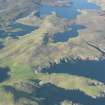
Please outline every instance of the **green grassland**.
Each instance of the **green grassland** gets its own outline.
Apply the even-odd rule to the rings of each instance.
[[[46,16],[43,18],[38,20],[38,24],[39,28],[24,36],[18,37],[18,39],[12,39],[11,37],[7,37],[7,38],[2,40],[5,47],[0,49],[0,67],[9,67],[11,71],[10,70],[11,77],[7,80],[1,83],[0,84],[0,105],[26,105],[25,103],[29,103],[28,105],[38,105],[38,103],[40,103],[38,98],[31,94],[29,93],[36,87],[32,87],[32,90],[28,89],[31,85],[27,85],[27,81],[30,84],[32,79],[33,80],[40,80],[40,81],[37,86],[42,86],[46,84],[50,83],[58,87],[62,88],[66,90],[79,90],[83,92],[90,97],[98,96],[102,95],[100,94],[105,91],[105,85],[102,83],[98,81],[83,77],[75,76],[77,75],[59,74],[50,74],[36,73],[36,74],[33,72],[40,70],[39,68],[49,67],[50,66],[49,62],[58,64],[62,58],[76,59],[79,58],[84,60],[88,59],[89,60],[97,60],[101,57],[102,57],[104,52],[103,51],[105,42],[104,39],[104,16],[100,16],[93,12],[89,13],[87,12],[89,11],[81,11],[81,15],[77,17],[77,18],[74,23],[83,25],[87,27],[86,29],[79,31],[79,36],[75,37],[71,39],[71,38],[66,42],[60,42],[54,43],[52,37],[55,33],[62,32],[62,33],[67,30],[67,24],[64,24],[69,20],[66,20],[54,14]],[[6,92],[5,89],[6,85],[12,88],[15,91],[15,95],[11,92]],[[47,34],[48,40],[46,44],[45,45],[44,39]],[[101,27],[101,33],[96,33],[100,28],[98,27]],[[95,25],[99,23],[103,23],[98,26]],[[96,46],[91,46],[91,43],[93,45],[98,45]],[[86,22],[87,20],[89,24],[84,23]],[[94,30],[93,27],[97,27]],[[24,18],[22,21],[27,18]],[[95,84],[96,85],[92,85],[90,84]],[[16,100],[13,98],[16,97]]]
[[[80,77],[75,75],[61,74],[45,74],[41,73],[35,74],[26,69],[22,69],[19,73],[19,68],[12,77],[8,80],[0,84],[0,94],[2,97],[0,101],[1,103],[0,105],[5,105],[7,101],[8,104],[6,105],[21,105],[20,102],[22,102],[22,104],[23,105],[24,101],[26,103],[33,103],[28,105],[38,105],[34,103],[40,103],[38,104],[41,105],[43,104],[40,104],[41,101],[40,98],[35,95],[32,95],[34,89],[34,94],[37,94],[37,87],[41,87],[46,84],[51,83],[51,84],[57,86],[55,87],[61,88],[65,90],[79,90],[83,92],[85,94],[93,98],[100,97],[101,95],[105,90],[105,85],[102,83],[98,81],[90,79],[84,77]],[[11,87],[9,88],[15,90],[13,91],[7,92],[5,91],[5,87]],[[37,80],[39,81],[38,83],[34,82],[33,84],[32,80]],[[14,101],[14,97],[16,98]],[[34,99],[34,101],[31,100]],[[33,85],[34,83],[34,87]],[[93,84],[95,85],[92,85]],[[13,93],[14,92],[16,93]]]
[[[8,66],[11,68],[13,66],[20,65],[29,65],[30,67],[34,67],[33,66],[37,69],[38,67],[42,67],[41,68],[49,66],[49,62],[55,63],[59,63],[61,61],[59,60],[68,57],[66,58],[71,58],[75,59],[77,58],[84,59],[97,60],[102,56],[104,52],[100,52],[100,50],[103,49],[104,49],[104,42],[103,38],[104,36],[102,31],[102,35],[98,35],[92,31],[90,32],[87,31],[91,29],[86,28],[83,32],[81,30],[79,36],[75,38],[73,38],[66,42],[62,42],[54,43],[52,37],[53,34],[54,36],[54,33],[62,32],[66,31],[65,26],[65,24],[64,26],[66,20],[59,17],[54,14],[51,15],[47,16],[43,19],[43,22],[37,30],[31,32],[31,33],[24,36],[19,37],[18,39],[6,38],[4,42],[4,48],[0,49],[0,64],[3,65]],[[77,24],[82,24],[80,20],[88,15],[85,16],[84,14],[79,17],[76,19]],[[44,39],[47,34],[48,39],[47,44],[44,44]],[[98,20],[104,17],[100,16],[100,18],[96,15],[97,22],[98,21],[102,21],[103,20]],[[91,46],[87,43],[91,43],[96,45],[98,46]],[[102,41],[97,41],[97,38],[101,40]],[[86,34],[89,37],[87,38],[86,39]],[[94,25],[97,23],[94,23],[93,26],[94,28]],[[91,32],[92,34],[94,36],[91,36]],[[93,19],[95,18],[92,15]],[[98,30],[97,28],[96,26],[96,30]],[[90,27],[90,24],[89,26],[86,27]],[[90,15],[92,14],[87,14]],[[87,21],[89,20],[84,20]],[[85,19],[87,19],[86,17]],[[83,25],[85,25],[84,23]],[[101,49],[99,50],[97,49]]]

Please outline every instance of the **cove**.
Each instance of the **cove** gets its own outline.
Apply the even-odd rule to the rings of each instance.
[[[26,93],[28,92],[18,89],[20,90],[13,88],[15,87],[8,86],[4,86],[4,88],[6,92],[10,92],[12,93],[14,97],[14,101],[16,102],[20,100],[18,99],[24,98],[28,99],[32,101],[36,101],[36,98],[39,99],[39,101],[40,105],[61,105],[61,102],[65,101],[63,100],[68,100],[73,102],[74,103],[80,103],[82,105],[104,105],[105,101],[105,98],[99,98],[95,99],[89,96],[85,95],[82,91],[76,90],[66,90],[62,88],[56,86],[52,84],[48,83],[49,84],[45,84],[41,86],[34,86],[31,93]],[[18,96],[17,94],[18,92]],[[33,98],[34,96],[35,98]]]
[[[37,91],[36,97],[37,96],[39,98],[45,99],[42,101],[42,105],[61,105],[60,103],[64,101],[65,100],[69,100],[73,102],[74,103],[80,103],[82,105],[104,105],[105,101],[105,98],[100,98],[94,99],[86,95],[82,92],[78,90],[66,90],[62,88],[56,86],[49,83],[47,84],[46,84],[40,87]]]
[[[14,23],[16,22],[12,23],[9,27],[14,28],[12,29],[14,32],[9,31],[11,32],[5,32],[7,31],[0,30],[0,38],[4,38],[9,36],[13,38],[18,38],[18,36],[23,36],[30,33],[34,30],[38,28],[39,27],[35,27],[31,26],[18,23]],[[15,28],[17,30],[18,28],[19,30],[15,32]]]
[[[93,79],[98,80],[104,83],[105,83],[105,60],[95,61],[87,61],[77,60],[73,62],[72,63],[69,59],[68,62],[64,62],[64,60],[62,60],[60,64],[51,64],[51,67],[49,68],[45,68],[41,71],[43,72],[46,73],[44,72],[51,73],[65,73],[75,75],[87,77]]]
[[[76,24],[72,24],[72,25],[68,27],[72,29],[70,31],[66,31],[63,33],[56,33],[54,36],[53,34],[53,38],[54,42],[65,42],[69,40],[69,38],[75,37],[79,35],[79,32],[77,31],[87,28],[85,26]]]
[[[39,14],[40,16],[44,16],[53,13],[51,12],[56,12],[57,14],[58,15],[65,18],[69,19],[73,19],[78,15],[80,14],[78,10],[81,9],[90,9],[99,10],[100,8],[100,7],[92,3],[90,3],[86,0],[69,0],[73,3],[69,6],[65,7],[58,7],[47,5],[41,5],[39,10]]]

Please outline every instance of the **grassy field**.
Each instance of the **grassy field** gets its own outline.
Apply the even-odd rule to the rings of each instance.
[[[41,73],[35,74],[29,69],[27,69],[27,66],[21,69],[17,68],[17,69],[15,68],[13,73],[10,79],[1,83],[0,84],[0,96],[2,96],[2,98],[0,98],[1,105],[5,105],[7,101],[8,105],[20,105],[20,102],[24,103],[22,102],[30,103],[32,102],[31,98],[35,99],[34,100],[33,103],[35,103],[31,105],[34,105],[38,101],[34,101],[36,100],[40,100],[39,103],[41,102],[40,98],[39,97],[35,97],[35,95],[30,95],[33,93],[33,89],[35,91],[36,89],[36,92],[33,94],[37,94],[37,92],[36,88],[38,87],[36,86],[40,87],[44,86],[44,85],[49,83],[59,88],[61,88],[65,90],[79,90],[84,93],[84,94],[93,98],[98,97],[105,91],[105,85],[102,83],[98,81],[87,78],[74,75],[62,74],[45,74]],[[6,92],[5,89],[5,87],[9,87],[11,89],[10,92]],[[37,82],[32,82],[32,80],[37,81],[37,80],[41,82],[35,83]],[[66,102],[63,102],[65,103],[64,105],[68,103]],[[15,97],[17,101],[14,100]],[[62,102],[61,105],[64,103]],[[19,99],[17,98],[20,97]],[[42,91],[44,91],[43,89]],[[5,99],[6,101],[4,101]],[[22,105],[24,105],[23,103]],[[33,84],[35,85],[32,85]]]
[[[22,105],[18,103],[21,101],[33,103],[32,105],[37,105],[36,98],[35,96],[27,92],[33,92],[28,88],[32,85],[26,85],[26,82],[30,83],[32,79],[33,80],[40,80],[41,82],[37,83],[39,87],[49,83],[57,87],[62,88],[65,90],[79,90],[83,92],[85,94],[91,97],[101,96],[100,95],[101,93],[105,91],[105,85],[102,83],[98,81],[89,79],[90,78],[80,77],[75,75],[61,74],[47,74],[39,73],[35,74],[34,72],[40,70],[39,68],[42,68],[50,66],[49,62],[59,64],[61,59],[65,58],[74,59],[80,58],[84,60],[88,59],[89,60],[98,60],[103,54],[97,49],[104,49],[105,42],[104,39],[104,21],[104,16],[99,16],[95,13],[91,12],[90,14],[86,11],[80,11],[83,13],[75,20],[75,24],[79,24],[83,25],[88,28],[81,31],[79,29],[79,36],[76,37],[71,39],[71,38],[66,42],[60,42],[54,43],[53,38],[52,38],[55,33],[62,32],[66,31],[65,26],[65,22],[67,22],[68,21],[58,16],[55,14],[49,15],[45,17],[38,23],[39,27],[38,29],[31,32],[31,33],[24,36],[18,37],[18,39],[13,39],[9,37],[5,39],[3,39],[4,48],[0,49],[0,67],[7,67],[11,70],[10,72],[11,76],[8,80],[1,83],[0,84],[0,105],[14,105],[13,101],[17,105]],[[15,90],[14,94],[11,92],[6,92],[4,88],[7,86],[11,87],[14,92]],[[48,41],[45,45],[44,39],[47,34]],[[101,27],[101,34],[97,33],[96,33],[100,28],[98,27]],[[90,42],[96,45],[95,47],[88,44]],[[19,98],[18,101],[14,101],[14,97]],[[96,22],[98,22],[103,23],[98,26],[95,24],[100,24]],[[87,20],[89,24],[84,23],[86,22]],[[33,87],[32,89],[33,89],[37,87]],[[95,29],[92,28],[95,27]],[[6,101],[3,100],[6,99]],[[67,23],[66,26],[67,28]],[[31,100],[33,99],[34,101]]]

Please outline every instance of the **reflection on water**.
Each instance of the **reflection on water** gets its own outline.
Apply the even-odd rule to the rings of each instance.
[[[71,61],[66,62],[66,64],[63,60],[60,64],[56,64],[53,66],[50,67],[52,68],[46,68],[42,70],[43,72],[54,73],[66,73],[76,75],[87,77],[101,81],[105,83],[105,60],[97,61],[86,61],[78,60],[76,61],[74,62],[76,63],[72,63]]]
[[[9,70],[10,72],[9,68],[0,68],[0,82],[2,82],[8,79],[9,79],[10,75],[9,74]]]
[[[58,33],[53,36],[54,43],[55,42],[64,42],[69,40],[69,38],[75,37],[79,35],[78,31],[87,27],[84,27],[86,26],[74,24],[70,26],[71,27],[68,27],[72,29],[69,31],[67,31],[63,33]]]

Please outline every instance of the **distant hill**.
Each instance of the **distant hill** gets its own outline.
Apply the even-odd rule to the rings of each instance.
[[[6,26],[11,22],[16,19],[20,17],[23,17],[30,14],[31,12],[37,10],[37,9],[39,5],[41,0],[0,0],[0,28],[4,28]]]
[[[0,0],[0,29],[5,29],[5,27],[9,25],[12,21],[17,19],[20,18],[24,17],[30,14],[34,11],[35,12],[37,12],[39,7],[40,7],[41,4],[45,5],[48,4],[46,5],[59,6],[68,6],[70,2],[68,1],[70,0]]]

